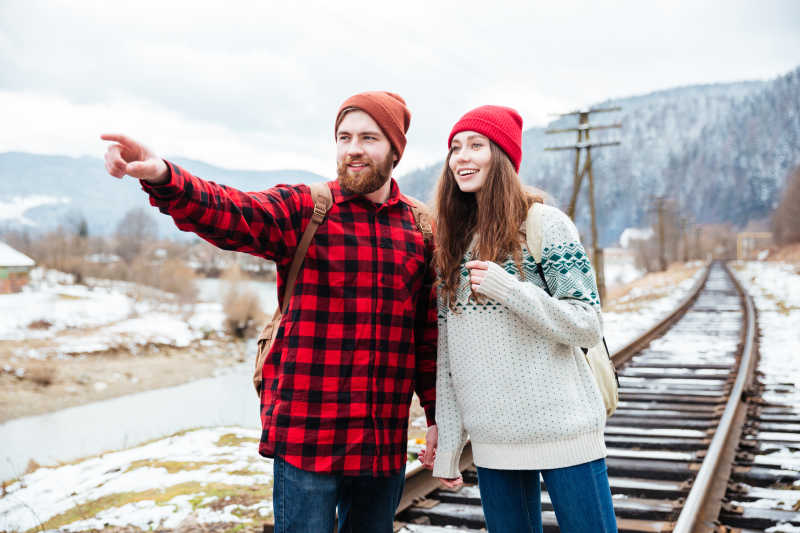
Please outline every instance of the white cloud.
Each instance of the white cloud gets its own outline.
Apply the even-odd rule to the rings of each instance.
[[[519,108],[527,126],[545,123],[551,114],[610,98],[692,83],[775,77],[800,63],[800,2],[785,0],[759,4],[743,1],[649,3],[629,0],[610,4],[585,1],[549,2],[408,1],[399,5],[370,2],[296,2],[140,2],[122,5],[99,2],[0,2],[0,87],[5,103],[25,107],[28,120],[15,120],[13,133],[0,132],[0,149],[99,155],[96,127],[126,128],[161,152],[196,157],[225,166],[260,168],[302,167],[329,175],[333,170],[332,122],[338,104],[351,93],[382,88],[401,94],[408,102],[413,115],[407,151],[397,173],[439,160],[444,154],[446,136],[455,119],[472,107],[490,102]]]
[[[27,151],[37,153],[55,153],[76,156],[85,155],[102,156],[105,143],[98,138],[101,133],[123,132],[156,149],[161,155],[179,155],[231,168],[266,169],[298,168],[311,170],[331,177],[335,152],[332,141],[302,150],[295,151],[277,135],[270,136],[262,132],[239,132],[220,124],[207,121],[188,119],[179,114],[148,102],[126,99],[118,99],[101,103],[75,104],[58,95],[44,93],[0,91],[0,108],[4,109],[4,127],[0,129],[0,146],[7,151]]]

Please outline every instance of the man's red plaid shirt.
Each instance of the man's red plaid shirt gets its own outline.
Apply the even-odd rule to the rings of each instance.
[[[405,467],[409,408],[414,389],[418,393],[429,425],[434,424],[437,316],[431,243],[426,244],[415,224],[409,201],[402,195],[393,179],[390,197],[382,206],[341,189],[336,181],[330,183],[334,203],[314,237],[297,280],[294,293],[263,368],[261,400],[262,437],[258,452],[267,457],[278,456],[302,470],[358,475],[386,476],[400,472]],[[313,211],[313,201],[307,185],[280,185],[261,192],[244,192],[195,177],[175,164],[168,163],[172,178],[164,185],[150,186],[142,182],[152,204],[173,218],[179,229],[193,232],[220,248],[245,252],[276,262],[278,295],[282,298],[290,264],[296,248]]]

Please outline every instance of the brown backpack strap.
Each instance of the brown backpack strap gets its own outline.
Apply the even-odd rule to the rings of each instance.
[[[404,195],[411,203],[410,207],[418,229],[423,234],[423,238],[426,243],[430,243],[433,238],[433,233],[432,216],[427,206],[422,202],[414,198],[407,195]]]
[[[333,202],[331,190],[326,182],[322,182],[309,185],[314,203],[314,208],[312,216],[301,238],[292,261],[287,278],[281,311],[284,315],[288,309],[289,299],[293,293],[299,271],[305,257],[311,241],[317,229],[324,219]]]

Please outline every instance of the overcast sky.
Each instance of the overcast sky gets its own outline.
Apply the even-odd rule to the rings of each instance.
[[[800,65],[800,1],[555,1],[491,2],[486,1],[316,2],[230,2],[101,2],[0,0],[0,152],[13,150],[56,154],[101,156],[105,148],[97,136],[104,131],[129,133],[162,154],[179,155],[230,168],[265,169],[301,168],[334,177],[333,120],[338,105],[351,94],[365,90],[391,90],[405,97],[412,112],[408,146],[396,176],[443,158],[448,131],[462,113],[487,102],[518,108],[527,127],[546,124],[549,113],[569,110],[601,100],[689,84],[773,78]]]

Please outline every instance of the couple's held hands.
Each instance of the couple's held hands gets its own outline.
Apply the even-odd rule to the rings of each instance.
[[[426,447],[419,451],[418,458],[425,469],[433,470],[433,466],[436,455],[436,451],[438,443],[438,427],[433,425],[428,428],[426,435]],[[463,479],[460,473],[458,477],[450,479],[442,478],[438,478],[441,484],[448,489],[455,489],[459,487],[463,484]]]
[[[123,178],[126,174],[154,185],[165,183],[168,179],[169,173],[166,163],[152,151],[142,144],[122,134],[102,134],[101,139],[115,143],[108,146],[105,156],[105,168],[109,174],[119,179]]]
[[[488,267],[489,263],[484,261],[474,260],[466,263],[465,266],[469,271],[471,288],[473,292],[478,289],[488,273]]]
[[[435,458],[438,441],[438,427],[435,423],[427,428],[426,437],[426,448],[422,448],[418,454],[418,458],[422,464],[423,467],[432,471]]]

